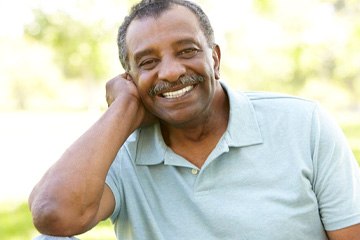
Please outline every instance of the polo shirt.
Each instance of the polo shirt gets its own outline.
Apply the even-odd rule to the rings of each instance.
[[[108,173],[106,183],[113,192],[115,199],[115,208],[111,217],[118,239],[148,239],[165,240],[190,239],[285,240],[320,240],[327,239],[325,230],[334,230],[346,227],[360,222],[360,178],[358,165],[340,129],[334,122],[315,102],[290,96],[271,93],[250,92],[246,93],[234,92],[222,83],[230,101],[230,114],[227,129],[216,146],[200,169],[172,151],[165,143],[158,124],[136,130],[120,149]]]

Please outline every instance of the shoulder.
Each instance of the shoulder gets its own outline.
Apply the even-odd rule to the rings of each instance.
[[[281,93],[267,92],[243,92],[239,94],[244,94],[252,105],[257,113],[261,113],[271,115],[278,114],[282,115],[284,114],[296,116],[312,115],[315,110],[318,106],[318,103],[315,101],[301,97]]]
[[[251,105],[257,111],[261,111],[266,110],[267,112],[272,111],[281,110],[279,111],[290,110],[297,110],[302,109],[306,111],[312,111],[318,106],[317,102],[312,100],[301,97],[296,96],[282,93],[271,92],[253,91],[238,91],[231,88],[224,82],[221,82],[223,88],[229,97],[230,105],[236,108],[240,108],[245,105]]]
[[[246,101],[248,106],[250,106],[260,127],[268,129],[277,129],[286,127],[295,131],[300,129],[306,131],[311,128],[314,116],[316,114],[318,107],[318,103],[314,101],[304,98],[281,93],[265,92],[233,92],[232,97],[230,97],[230,104],[232,104],[234,108],[233,109],[237,108],[238,112],[243,113],[244,105],[240,103]],[[243,117],[243,115],[241,114],[237,117]]]
[[[286,94],[282,93],[270,92],[261,92],[249,91],[247,92],[240,92],[240,94],[244,94],[252,103],[273,104],[273,103],[282,104],[291,104],[310,105],[314,105],[315,101],[301,97]]]

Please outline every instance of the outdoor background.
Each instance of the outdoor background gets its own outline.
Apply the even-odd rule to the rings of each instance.
[[[121,0],[74,0],[40,1],[13,0],[0,2],[0,238],[5,240],[30,239],[38,234],[32,225],[26,199],[32,188],[46,170],[79,135],[83,132],[106,110],[105,91],[105,81],[122,72],[118,59],[116,41],[117,29],[133,1]],[[356,0],[248,0],[236,1],[226,0],[198,0],[211,19],[216,35],[216,41],[220,44],[222,52],[221,75],[233,88],[246,91],[273,91],[287,93],[319,101],[336,119],[344,131],[359,162],[360,155],[360,2]],[[86,240],[95,239],[115,239],[111,224],[107,221],[79,238]]]

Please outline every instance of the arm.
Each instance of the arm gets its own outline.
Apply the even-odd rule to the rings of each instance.
[[[110,80],[107,85],[107,99],[109,107],[99,120],[65,151],[61,157],[46,173],[40,181],[34,188],[29,198],[29,203],[33,218],[34,224],[40,232],[48,235],[69,236],[82,233],[90,229],[100,221],[110,216],[114,208],[114,198],[111,191],[105,184],[106,175],[119,149],[133,131],[141,125],[146,117],[146,112],[142,104],[133,81],[127,79],[125,74]]]
[[[358,163],[354,157],[343,133],[334,120],[325,112],[319,107],[314,115],[314,125],[313,129],[316,137],[313,159],[314,163],[314,173],[315,179],[313,188],[318,200],[319,210],[324,227],[330,240],[360,240],[360,173]]]
[[[360,240],[360,224],[358,224],[345,228],[333,231],[327,231],[327,234],[330,240]]]

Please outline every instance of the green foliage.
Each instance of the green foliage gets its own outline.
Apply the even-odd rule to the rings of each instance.
[[[360,123],[358,122],[353,122],[351,123],[342,125],[342,128],[349,142],[355,156],[360,166]]]
[[[231,50],[222,62],[222,73],[233,85],[252,90],[275,91],[288,92],[294,94],[307,94],[302,91],[306,86],[312,82],[331,84],[346,90],[351,97],[347,104],[348,108],[360,109],[360,60],[359,56],[360,46],[360,1],[328,0],[306,1],[268,0],[255,0],[244,15],[239,14],[238,20],[239,24],[225,31],[227,48]],[[246,3],[239,8],[247,8]]]
[[[329,84],[346,90],[350,96],[349,101],[344,105],[352,109],[360,109],[360,60],[359,56],[360,46],[360,6],[359,0],[292,0],[268,0],[240,1],[240,6],[234,10],[232,3],[222,4],[215,0],[197,0],[203,7],[209,7],[207,12],[214,26],[221,26],[215,29],[215,33],[224,41],[221,45],[223,52],[221,74],[232,86],[243,89],[285,92],[296,94],[300,93],[306,96],[305,89],[314,82]],[[54,58],[66,79],[83,79],[87,85],[96,80],[105,80],[109,73],[109,66],[116,66],[109,59],[114,59],[118,65],[115,39],[117,27],[129,6],[139,1],[135,0],[122,0],[118,6],[119,16],[114,18],[113,25],[104,22],[106,17],[97,17],[89,21],[87,15],[78,15],[97,6],[95,0],[79,0],[71,4],[72,12],[59,10],[50,12],[40,8],[33,11],[34,20],[25,27],[25,34],[27,38],[46,46],[54,52]],[[105,1],[103,5],[109,4],[114,1]],[[217,13],[212,15],[211,11]]]
[[[254,4],[256,9],[262,14],[266,14],[270,13],[274,10],[274,6],[271,4],[273,4],[271,0],[254,0]]]
[[[32,234],[34,230],[31,221],[31,216],[27,204],[23,203],[15,207],[9,204],[1,205],[0,208],[0,231],[2,238],[7,240],[26,239],[31,239]]]
[[[103,53],[103,47],[106,41],[109,41],[111,34],[109,30],[105,27],[101,21],[93,22],[91,24],[77,20],[67,12],[59,11],[49,14],[40,9],[33,10],[34,21],[25,27],[25,32],[26,36],[50,47],[56,52],[55,59],[61,68],[67,78],[79,78],[101,79],[106,73],[108,63],[106,57]]]
[[[0,203],[0,231],[1,239],[10,240],[20,240],[31,239],[39,234],[33,225],[31,215],[27,203],[22,203],[18,204],[14,203]],[[100,223],[94,228],[88,232],[78,236],[82,240],[112,240],[116,239],[110,220],[108,220]]]

